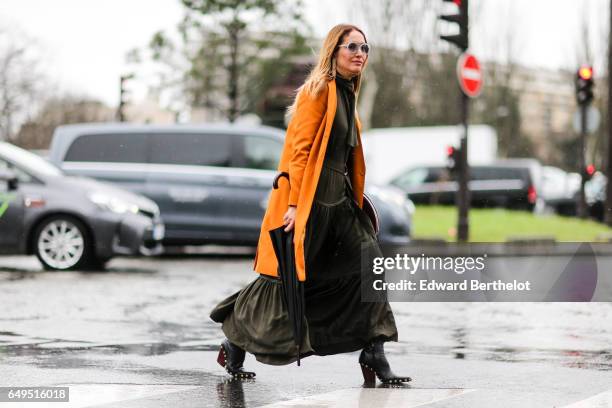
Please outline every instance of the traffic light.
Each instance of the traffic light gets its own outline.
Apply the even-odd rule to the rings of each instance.
[[[459,171],[460,165],[460,149],[453,146],[447,146],[446,153],[447,158],[446,163],[446,167],[451,173],[455,173]]]
[[[120,87],[119,104],[117,112],[118,121],[122,122],[125,120],[125,116],[124,112],[125,106],[127,103],[127,96],[128,92],[125,86],[126,82],[131,79],[134,78],[134,74],[129,74],[125,75],[120,75]]]
[[[587,181],[591,180],[596,170],[595,166],[592,164],[590,164],[585,167],[583,175],[585,181]]]
[[[584,105],[590,103],[594,97],[593,90],[594,81],[593,80],[593,71],[592,67],[588,66],[583,66],[577,71],[576,80],[576,98],[579,105]]]
[[[458,24],[459,32],[458,34],[450,35],[440,35],[440,38],[457,46],[462,51],[467,51],[469,43],[468,28],[468,0],[443,0],[444,3],[451,2],[455,4],[458,8],[458,13],[456,14],[441,15],[439,18],[445,21]]]

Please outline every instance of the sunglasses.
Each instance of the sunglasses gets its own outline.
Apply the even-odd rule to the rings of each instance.
[[[363,54],[368,55],[370,48],[369,44],[365,43],[363,43],[359,44],[354,42],[349,42],[351,43],[339,45],[339,47],[344,47],[350,52],[355,55],[359,49],[360,49]]]

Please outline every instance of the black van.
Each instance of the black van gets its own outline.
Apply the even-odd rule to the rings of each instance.
[[[536,159],[500,159],[491,164],[470,166],[470,178],[468,185],[471,196],[471,206],[478,207],[499,207],[532,211],[543,210],[544,202],[540,195],[542,187],[542,166]],[[418,166],[410,169],[395,177],[390,183],[403,190],[412,201],[418,204],[429,204],[454,205],[458,188],[458,183],[455,176],[444,166]]]

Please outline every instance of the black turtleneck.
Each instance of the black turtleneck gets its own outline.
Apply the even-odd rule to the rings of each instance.
[[[355,103],[354,82],[350,79],[345,78],[337,74],[335,79],[337,88],[337,94],[338,104],[343,104],[345,109],[337,109],[337,111],[343,111],[346,116],[347,140],[347,144],[352,147],[357,146],[357,140],[354,116],[355,118]]]
[[[357,144],[357,133],[355,127],[355,97],[352,81],[337,75],[335,79],[337,100],[336,111],[326,149],[325,158],[314,200],[327,206],[338,204],[353,194],[349,191],[350,179],[349,174],[352,170],[352,163],[350,159],[354,148]]]

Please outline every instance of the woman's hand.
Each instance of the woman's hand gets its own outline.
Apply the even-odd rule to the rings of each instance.
[[[288,232],[292,230],[294,226],[295,222],[296,212],[296,207],[290,205],[286,213],[284,214],[283,219],[283,224],[288,226],[283,231]]]

